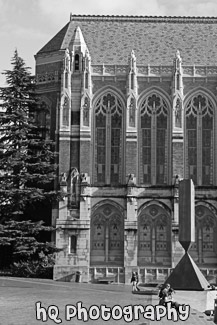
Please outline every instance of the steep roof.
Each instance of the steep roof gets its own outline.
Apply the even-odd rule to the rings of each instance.
[[[92,64],[127,64],[130,53],[134,49],[137,60],[137,64],[148,65],[172,65],[174,55],[179,48],[184,65],[217,65],[217,18],[213,17],[209,18],[195,17],[145,17],[123,16],[87,16],[71,15],[70,22],[39,51],[38,54],[67,48],[73,39],[76,27],[80,27],[91,56]]]

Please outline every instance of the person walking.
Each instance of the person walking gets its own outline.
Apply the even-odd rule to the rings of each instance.
[[[132,272],[131,280],[132,286],[132,292],[139,291],[137,290],[136,279],[137,281],[136,276],[136,272]]]
[[[135,272],[136,276],[136,287],[137,291],[141,291],[140,290],[138,286],[139,282],[139,277],[138,272]]]

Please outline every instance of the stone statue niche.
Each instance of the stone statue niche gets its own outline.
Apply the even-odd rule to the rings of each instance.
[[[177,98],[175,104],[174,112],[175,114],[175,127],[180,128],[182,127],[182,104],[180,98]]]
[[[73,167],[73,169],[72,167],[69,173],[68,179],[69,193],[70,191],[69,201],[69,208],[73,208],[77,207],[77,206],[79,202],[79,180],[80,176],[78,171],[77,168]]]

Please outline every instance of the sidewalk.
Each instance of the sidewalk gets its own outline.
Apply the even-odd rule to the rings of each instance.
[[[69,305],[69,310],[72,314],[72,306],[77,306],[77,302],[81,302],[83,307],[89,310],[102,305],[112,308],[118,305],[121,307],[115,307],[118,315],[118,310],[127,306],[141,306],[145,308],[147,306],[154,306],[158,304],[158,299],[157,295],[136,295],[131,293],[131,286],[125,285],[84,284],[61,282],[55,282],[51,280],[31,279],[14,278],[0,277],[0,325],[15,325],[58,324],[54,320],[49,319],[45,322],[41,320],[36,320],[36,303],[41,302],[40,306],[46,308],[47,312],[50,305],[56,306],[58,313],[56,320],[61,324],[70,324],[77,325],[85,323],[100,325],[124,325],[129,324],[134,325],[140,325],[159,324],[157,320],[152,321],[144,317],[141,313],[138,320],[127,322],[123,317],[119,320],[115,320],[111,319],[106,321],[101,318],[94,320],[90,319],[86,322],[77,319],[77,317],[73,317],[69,320],[66,319],[66,305]],[[185,321],[177,320],[176,324],[196,325],[205,324],[214,324],[211,318],[202,313],[202,304],[203,302],[201,298],[202,292],[176,291],[176,301],[190,303],[190,317]],[[165,325],[174,321],[168,320],[165,315],[160,321],[160,324]],[[52,308],[50,315],[55,311]],[[42,318],[43,312],[40,313]]]

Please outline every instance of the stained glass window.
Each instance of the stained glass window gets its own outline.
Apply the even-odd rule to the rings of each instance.
[[[214,232],[213,228],[208,225],[204,225],[203,230],[202,228],[203,244],[203,251],[213,251],[213,232]]]
[[[140,155],[141,157],[140,162],[141,166],[140,169],[142,172],[141,183],[154,184],[165,184],[167,181],[167,174],[168,136],[168,108],[166,103],[161,96],[157,94],[153,94],[144,100],[141,106],[141,150]]]
[[[90,262],[91,265],[104,265],[106,262],[106,265],[123,265],[124,259],[123,261],[124,239],[124,219],[120,213],[117,208],[109,204],[104,204],[97,208],[94,214],[91,218],[91,230],[90,237],[91,241]]]
[[[155,204],[152,204],[144,209],[139,217],[138,234],[138,265],[156,265],[164,263],[171,263],[170,257],[171,251],[170,239],[171,233],[171,220],[165,209]]]
[[[38,117],[38,121],[42,137],[48,139],[50,138],[50,110],[48,106],[45,102],[42,102],[39,112]]]
[[[144,217],[141,223],[139,229],[139,239],[140,237],[139,243],[139,247],[141,250],[150,251],[151,251],[151,226]]]
[[[110,240],[109,242],[111,251],[112,250],[118,250],[122,248],[122,238],[121,221],[119,216],[117,215],[115,215],[111,217],[109,228],[109,233]]]
[[[156,226],[156,250],[159,251],[163,251],[167,250],[167,227],[166,216],[162,215],[158,217],[160,218],[159,219]]]
[[[117,97],[110,93],[103,96],[97,101],[95,109],[95,124],[96,128],[95,133],[95,151],[96,167],[95,172],[96,176],[95,178],[96,182],[103,185],[106,184],[119,184],[121,180],[121,159],[122,137],[122,106],[120,101]]]
[[[217,255],[217,244],[216,240],[217,236],[216,231],[217,230],[216,225],[217,225],[216,214],[215,208],[209,205],[209,207],[201,204],[196,206],[195,211],[196,222],[195,233],[195,243],[191,244],[190,253],[193,259],[201,266],[205,264],[213,267],[215,263]]]
[[[97,214],[95,218],[93,224],[93,239],[92,243],[93,247],[91,248],[99,250],[104,250],[104,246],[105,228],[105,218],[101,214]]]
[[[186,165],[187,177],[191,178],[196,185],[209,185],[213,184],[213,158],[212,154],[213,150],[213,106],[210,100],[205,96],[199,95],[194,97],[187,103],[186,108],[185,114],[186,118],[186,142],[187,146],[186,151],[187,156]]]

